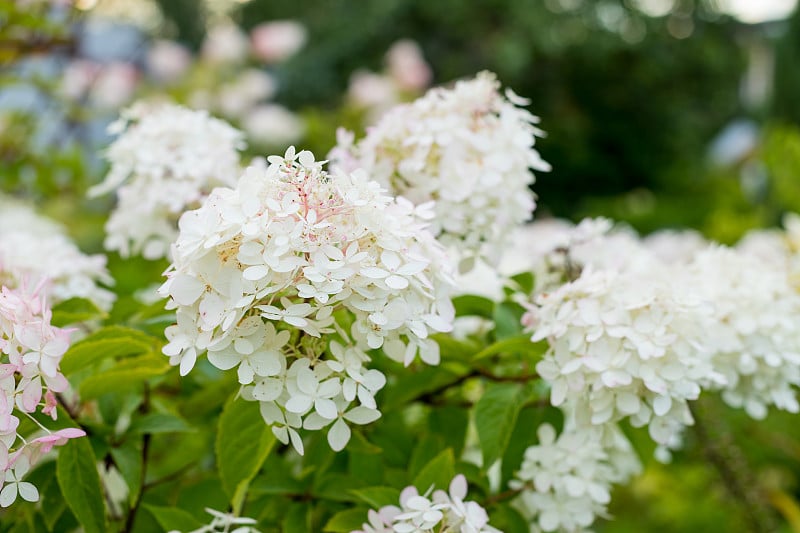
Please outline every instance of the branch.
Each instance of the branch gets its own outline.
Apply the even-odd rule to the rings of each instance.
[[[127,516],[124,528],[122,533],[129,533],[133,530],[134,520],[141,503],[145,489],[145,482],[151,437],[151,433],[145,433],[142,438],[142,462],[141,479],[137,497]],[[143,402],[139,409],[140,413],[147,414],[150,408],[150,390],[149,385],[145,382],[144,389]]]
[[[721,418],[714,415],[708,402],[698,401],[688,404],[695,421],[692,427],[703,452],[707,459],[717,470],[730,496],[739,504],[750,531],[757,533],[775,531],[774,519],[740,449],[734,443]]]

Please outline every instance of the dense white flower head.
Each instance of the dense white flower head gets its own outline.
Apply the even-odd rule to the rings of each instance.
[[[483,72],[473,79],[457,82],[452,89],[436,88],[413,103],[392,108],[358,143],[351,144],[352,138],[340,134],[339,143],[331,155],[336,164],[351,170],[360,167],[395,194],[418,204],[434,200],[436,204],[432,229],[446,245],[452,245],[467,254],[481,254],[494,260],[511,230],[531,217],[535,207],[535,198],[529,187],[534,181],[532,170],[550,170],[533,147],[536,137],[543,134],[535,125],[539,120],[519,106],[528,103],[508,90],[505,98],[499,93],[499,83],[493,73]]]
[[[106,258],[102,255],[85,255],[71,240],[60,225],[38,214],[27,205],[0,196],[0,283],[10,287],[18,287],[28,280],[47,280],[46,292],[51,303],[56,303],[75,297],[88,299],[104,310],[109,310],[114,300],[114,294],[99,285],[113,282],[106,269]]]
[[[628,418],[634,426],[648,426],[651,437],[662,446],[678,446],[682,427],[693,423],[686,401],[697,399],[704,383],[723,381],[712,369],[709,347],[702,344],[713,309],[693,294],[690,285],[677,279],[672,271],[653,267],[643,272],[609,269],[597,270],[590,266],[584,268],[579,277],[549,293],[539,293],[523,320],[536,341],[547,339],[551,347],[536,369],[551,386],[551,402],[557,406],[568,402],[575,405],[577,424],[600,425]]]
[[[141,254],[150,260],[164,257],[177,234],[175,223],[182,212],[199,204],[215,186],[232,185],[240,172],[238,150],[243,148],[243,134],[223,121],[212,117],[206,111],[196,111],[169,104],[153,104],[139,103],[124,111],[120,120],[111,125],[111,131],[120,135],[108,148],[106,156],[112,166],[104,181],[90,190],[92,196],[117,190],[118,202],[106,225],[106,249],[119,251],[121,255]]]
[[[786,271],[782,266],[724,247],[714,247],[697,254],[690,267],[699,294],[713,303],[715,312],[713,326],[705,335],[714,345],[715,353],[713,361],[715,369],[725,377],[727,382],[723,388],[723,399],[731,406],[744,408],[750,416],[760,419],[766,416],[768,407],[772,405],[794,413],[800,411],[795,389],[800,383],[800,331],[795,320],[800,314],[800,294],[792,288]]]
[[[630,444],[617,428],[566,428],[559,436],[551,424],[543,424],[537,429],[538,443],[527,448],[520,468],[511,484],[512,488],[522,489],[514,504],[523,514],[543,531],[559,531],[570,532],[585,531],[599,517],[607,516],[607,506],[611,499],[612,484],[625,482],[641,468]]]
[[[418,354],[425,363],[438,364],[438,346],[428,335],[451,330],[454,312],[449,296],[451,288],[449,265],[440,245],[426,229],[425,209],[387,196],[377,183],[369,180],[363,172],[327,174],[310,152],[289,149],[284,157],[270,156],[268,168],[258,164],[247,168],[235,189],[216,188],[199,209],[185,213],[180,220],[180,234],[172,250],[173,264],[159,293],[170,298],[168,308],[177,308],[177,324],[167,328],[165,352],[185,376],[193,367],[198,355],[207,351],[209,361],[220,369],[237,368],[245,399],[260,401],[262,415],[279,438],[303,451],[298,428],[317,429],[331,425],[327,437],[333,449],[342,449],[351,435],[346,423],[365,424],[379,417],[373,396],[386,383],[382,373],[366,368],[369,358],[364,350],[381,348],[387,356],[408,366]],[[329,342],[322,334],[335,334]]]
[[[377,511],[370,510],[368,514],[368,523],[362,524],[362,529],[352,533],[432,533],[442,531],[457,533],[500,533],[497,529],[489,525],[488,515],[483,507],[475,501],[465,501],[468,490],[466,478],[460,474],[451,481],[448,492],[437,490],[431,496],[429,491],[421,496],[414,486],[405,487],[400,496],[400,506],[386,506]]]
[[[691,260],[694,255],[708,246],[708,241],[698,232],[694,230],[662,230],[652,233],[643,239],[643,245],[661,260],[669,264],[684,264]]]
[[[4,286],[0,287],[0,488],[0,507],[8,507],[19,497],[28,501],[36,501],[40,498],[36,487],[23,479],[31,466],[35,464],[56,445],[62,445],[72,438],[84,436],[85,432],[79,429],[69,428],[51,432],[37,421],[36,425],[44,432],[30,433],[30,424],[21,425],[21,418],[34,420],[31,414],[37,411],[56,419],[56,394],[66,391],[69,385],[59,368],[60,362],[70,343],[70,331],[52,326],[50,322],[51,314],[40,286],[31,290],[24,286],[12,290]]]

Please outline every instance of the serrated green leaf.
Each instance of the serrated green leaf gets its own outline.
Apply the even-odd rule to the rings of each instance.
[[[450,483],[455,476],[455,460],[452,449],[448,448],[432,459],[420,472],[414,479],[413,484],[422,494],[432,486],[436,489],[447,489]]]
[[[82,298],[71,298],[53,306],[52,313],[51,324],[60,327],[90,320],[95,320],[104,318],[107,315],[95,305],[92,301]]]
[[[61,361],[60,366],[62,372],[68,376],[88,366],[107,358],[116,358],[137,355],[153,351],[157,343],[155,339],[139,331],[117,326],[111,326],[102,329],[72,345],[67,351]]]
[[[59,451],[56,469],[57,480],[62,493],[67,504],[83,527],[85,533],[104,533],[106,528],[104,501],[94,453],[92,447],[87,438],[70,439]]]
[[[492,319],[495,302],[490,299],[480,296],[467,294],[455,297],[452,301],[456,312],[456,316],[476,316],[483,317],[488,319]]]
[[[363,524],[367,522],[368,509],[353,508],[338,512],[328,521],[324,527],[323,531],[331,533],[348,533],[360,529]]]
[[[215,448],[219,472],[223,487],[231,499],[235,511],[242,504],[249,484],[256,475],[271,451],[276,440],[270,429],[262,419],[257,402],[236,401],[236,395],[233,395],[226,404],[219,419]]]
[[[143,506],[155,519],[162,528],[166,531],[179,531],[184,532],[193,531],[202,527],[204,525],[192,515],[186,511],[175,507],[166,507],[144,504]]]
[[[129,358],[119,362],[113,367],[107,370],[91,375],[80,383],[79,390],[82,399],[86,400],[96,398],[104,394],[122,392],[137,388],[148,379],[165,374],[171,368],[165,357],[155,354],[147,354],[142,356]]]
[[[132,434],[142,434],[169,433],[193,431],[193,428],[183,419],[175,415],[164,413],[150,413],[141,417],[134,419],[129,428],[128,432]]]
[[[356,496],[360,500],[367,504],[372,508],[377,509],[389,505],[398,505],[399,501],[400,491],[394,487],[378,486],[351,490],[350,492]]]
[[[512,383],[494,384],[489,387],[475,406],[475,422],[482,451],[484,468],[488,468],[505,453],[518,416],[525,399],[523,388],[520,384]]]

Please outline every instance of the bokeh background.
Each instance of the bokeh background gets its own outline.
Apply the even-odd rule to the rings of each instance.
[[[166,98],[219,115],[247,132],[250,156],[266,155],[296,143],[322,156],[335,144],[336,128],[343,125],[359,134],[389,106],[421,96],[427,88],[491,69],[505,85],[531,100],[530,108],[548,134],[537,147],[554,171],[537,175],[538,218],[605,216],[627,223],[644,234],[662,228],[692,227],[721,242],[733,243],[748,229],[779,225],[785,212],[800,211],[800,13],[795,0],[337,0],[51,0],[0,0],[0,192],[34,199],[41,210],[64,223],[86,251],[101,250],[102,226],[112,198],[86,199],[86,188],[102,180],[106,167],[101,152],[111,139],[106,129],[125,107],[138,99]],[[746,531],[756,522],[784,531],[800,531],[800,425],[796,416],[776,413],[758,424],[711,402],[705,405],[711,436],[690,435],[687,450],[667,466],[652,462],[643,476],[614,496],[614,520],[598,525],[601,531]],[[122,290],[142,286],[143,277],[164,269],[162,263],[143,270],[111,256],[110,265]],[[740,479],[750,480],[744,494],[734,495],[725,472],[714,463],[721,457]],[[771,516],[755,521],[745,516],[755,508]],[[764,505],[742,506],[742,498],[759,499]],[[643,457],[653,455],[642,442]]]

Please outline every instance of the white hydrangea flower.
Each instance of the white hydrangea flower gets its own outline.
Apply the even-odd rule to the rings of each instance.
[[[400,495],[400,506],[386,506],[377,511],[370,510],[368,514],[368,523],[362,524],[362,529],[352,533],[431,533],[441,531],[457,533],[500,533],[497,529],[488,524],[488,515],[483,507],[475,501],[465,501],[468,488],[466,478],[460,474],[451,481],[448,493],[438,489],[430,496],[431,489],[421,496],[413,485],[405,488]]]
[[[198,205],[215,186],[232,185],[240,172],[238,151],[244,147],[243,134],[223,121],[210,116],[204,111],[195,111],[171,104],[150,105],[140,102],[123,112],[119,121],[113,124],[110,131],[122,134],[109,146],[106,155],[112,166],[104,181],[90,190],[90,195],[98,195],[117,190],[118,203],[106,226],[106,249],[118,251],[124,257],[134,254],[141,254],[148,259],[157,259],[166,256],[177,234],[175,223],[182,212]]]
[[[115,298],[113,293],[100,285],[111,285],[113,281],[106,269],[106,258],[102,255],[84,255],[66,234],[62,226],[38,214],[28,205],[0,196],[0,284],[12,287],[20,287],[25,281],[48,280],[46,290],[51,303],[56,303],[75,297],[88,299],[100,308],[106,310],[110,309]]]
[[[254,519],[246,517],[239,517],[229,513],[225,513],[209,508],[205,508],[206,512],[212,515],[212,521],[208,524],[187,533],[260,533],[257,529],[252,526],[258,522]],[[177,530],[173,530],[168,533],[182,533]]]
[[[770,404],[796,414],[800,409],[794,389],[800,385],[800,334],[795,319],[800,313],[800,294],[792,288],[785,268],[757,257],[723,247],[712,247],[698,254],[690,266],[690,273],[694,278],[698,293],[714,303],[715,317],[713,328],[705,334],[714,343],[715,353],[713,361],[716,370],[725,376],[727,382],[723,388],[723,399],[731,406],[744,408],[750,416],[759,419],[764,418]]]
[[[642,244],[664,262],[670,264],[684,264],[692,259],[695,254],[708,246],[708,241],[698,232],[694,230],[661,230],[650,234],[642,240]]]
[[[269,168],[260,165],[248,167],[235,189],[216,188],[199,210],[187,212],[179,221],[180,233],[172,251],[174,261],[159,292],[170,299],[168,307],[177,309],[177,324],[167,328],[164,352],[185,376],[194,366],[197,356],[207,351],[209,361],[222,370],[237,368],[245,400],[261,401],[262,416],[280,440],[302,450],[299,428],[318,429],[333,424],[327,436],[333,449],[342,449],[351,435],[346,423],[367,424],[380,416],[373,396],[387,382],[380,372],[368,369],[365,350],[382,348],[388,357],[408,365],[418,356],[429,365],[439,363],[438,346],[429,335],[452,330],[454,311],[449,296],[452,283],[446,256],[410,203],[385,196],[377,183],[368,181],[362,172],[327,174],[309,151],[297,153],[291,147],[283,157],[271,156]],[[321,339],[322,334],[334,334],[346,344]],[[349,332],[336,318],[343,313],[348,315]]]
[[[607,506],[611,499],[611,484],[624,482],[640,470],[640,466],[629,443],[617,428],[567,428],[559,436],[550,424],[542,424],[537,431],[539,443],[526,449],[522,464],[510,486],[522,490],[513,504],[543,531],[557,531],[574,532],[585,531],[598,516],[606,516]]]
[[[338,145],[331,154],[336,164],[351,170],[360,167],[395,194],[418,204],[436,201],[433,229],[443,243],[469,255],[481,255],[495,261],[511,230],[531,217],[535,207],[535,197],[528,187],[535,181],[531,169],[545,171],[550,169],[533,147],[536,137],[544,134],[535,125],[539,119],[520,107],[529,103],[509,90],[504,98],[499,92],[499,83],[493,73],[484,72],[471,80],[457,82],[452,89],[436,88],[413,103],[392,108],[357,144],[351,144],[352,136],[340,135]]]
[[[547,339],[551,348],[536,368],[540,375],[551,384],[551,403],[557,406],[569,401],[575,404],[578,424],[600,425],[628,418],[635,427],[648,425],[650,436],[662,446],[676,446],[683,426],[693,423],[686,401],[698,399],[702,384],[723,380],[712,368],[709,348],[703,346],[702,341],[709,325],[712,308],[693,295],[690,285],[677,279],[672,271],[654,268],[643,271],[596,270],[590,266],[584,269],[578,278],[561,286],[552,292],[539,294],[523,321],[533,333],[532,341]]]

